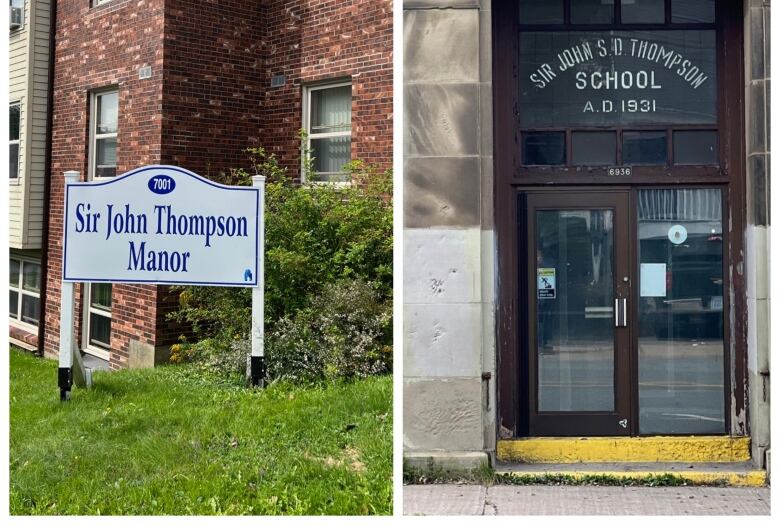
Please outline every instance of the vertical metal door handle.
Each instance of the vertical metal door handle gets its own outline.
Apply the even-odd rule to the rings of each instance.
[[[627,327],[627,298],[623,298],[622,301],[622,325],[620,326]]]
[[[615,298],[615,306],[614,310],[615,314],[615,327],[627,327],[627,298]]]
[[[614,304],[614,305],[615,326],[618,327],[620,326],[620,320],[621,318],[619,308],[619,299],[615,297]]]

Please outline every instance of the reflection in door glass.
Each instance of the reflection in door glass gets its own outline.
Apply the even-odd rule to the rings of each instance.
[[[538,411],[614,411],[613,242],[613,210],[543,210],[536,213],[536,259],[538,406]]]
[[[723,248],[721,191],[716,189],[651,189],[638,191],[638,229],[640,268],[639,297],[639,394],[640,434],[672,434],[721,433],[725,431],[723,311]]]

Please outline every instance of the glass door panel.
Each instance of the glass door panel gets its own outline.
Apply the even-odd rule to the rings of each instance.
[[[720,189],[647,189],[638,191],[639,291],[638,312],[639,434],[716,434],[725,432],[723,273],[722,195]]]
[[[613,292],[614,212],[610,209],[586,210],[541,210],[536,212],[537,294],[537,311],[538,405],[539,411],[613,411],[615,406],[614,381],[614,323]]]

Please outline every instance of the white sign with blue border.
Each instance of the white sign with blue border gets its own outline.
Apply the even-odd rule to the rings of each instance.
[[[70,182],[66,183],[63,258],[63,282],[113,282],[258,287],[261,202],[260,190],[256,187],[230,186],[218,184],[187,170],[172,166],[153,165],[136,169],[111,180],[94,182]]]

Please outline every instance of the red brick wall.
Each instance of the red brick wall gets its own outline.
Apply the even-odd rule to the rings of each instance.
[[[117,142],[117,169],[120,174],[139,166],[155,163],[175,164],[212,178],[231,167],[249,167],[245,147],[260,144],[272,149],[297,174],[299,145],[297,134],[302,125],[302,84],[310,82],[351,77],[353,89],[352,120],[352,155],[387,169],[392,161],[392,0],[198,0],[117,0],[91,9],[89,0],[58,0],[55,60],[48,292],[44,307],[46,355],[55,356],[59,342],[59,318],[64,170],[77,170],[86,176],[88,160],[89,90],[119,86],[119,128]],[[178,302],[168,287],[115,285],[113,294],[111,367],[127,367],[130,339],[156,346],[172,343],[181,330],[165,318]],[[81,339],[81,286],[77,286],[76,335]],[[288,82],[281,88],[270,88],[271,76],[285,73]],[[138,68],[152,66],[152,78],[138,80]]]
[[[119,98],[119,132],[117,140],[117,170],[122,173],[135,167],[160,161],[162,74],[163,0],[119,0],[93,8],[89,0],[59,0],[57,8],[52,145],[50,229],[49,238],[48,291],[44,309],[45,329],[45,353],[51,356],[57,353],[59,341],[59,319],[64,171],[76,170],[86,177],[88,158],[87,144],[88,140],[89,91],[103,87],[118,86]],[[152,286],[116,285],[113,296],[112,346],[111,367],[126,367],[129,339],[135,339],[148,343],[154,343],[156,291]],[[138,80],[138,69],[146,65],[152,66],[152,79]],[[76,335],[81,340],[81,309],[77,308]],[[77,299],[81,296],[81,287],[77,286]]]
[[[248,156],[243,150],[259,143],[261,123],[263,68],[261,52],[263,22],[259,0],[209,0],[197,2],[180,0],[167,0],[164,64],[163,117],[163,162],[184,167],[205,176],[212,176],[235,167],[249,167]]]
[[[376,164],[383,169],[392,166],[392,0],[269,0],[264,3],[265,34],[264,39],[265,70],[262,144],[276,154],[293,173],[299,173],[299,148],[298,131],[302,126],[302,86],[307,83],[348,77],[352,78],[352,157]],[[286,85],[278,88],[270,88],[271,77],[279,74],[286,75]]]

